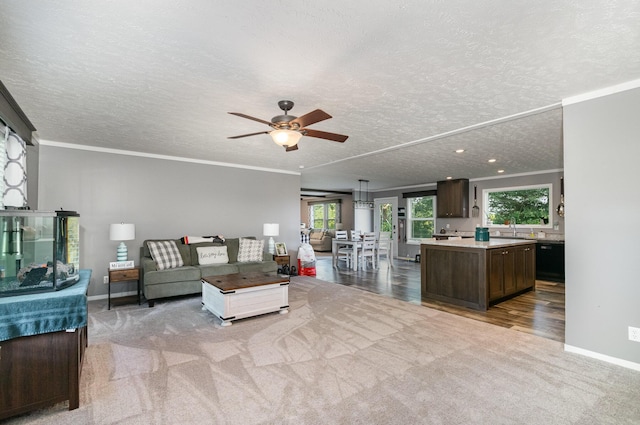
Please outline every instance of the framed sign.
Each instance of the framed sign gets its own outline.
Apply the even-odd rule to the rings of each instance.
[[[128,261],[122,261],[110,262],[109,265],[109,270],[112,270],[127,269],[135,267],[133,259]]]
[[[275,244],[276,255],[279,256],[284,256],[288,255],[287,249],[285,243],[279,242]]]

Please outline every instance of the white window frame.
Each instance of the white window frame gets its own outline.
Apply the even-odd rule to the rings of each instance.
[[[521,190],[538,189],[542,189],[546,188],[549,189],[549,194],[548,215],[549,219],[547,224],[526,224],[516,223],[516,228],[519,226],[525,229],[548,229],[553,227],[553,220],[554,206],[552,205],[553,195],[553,186],[550,182],[544,184],[540,184],[521,186],[504,187],[498,188],[483,189],[482,193],[483,205],[488,207],[489,203],[489,193],[502,192]],[[499,224],[489,223],[488,211],[486,210],[482,212],[482,220],[483,226],[500,229],[504,228],[507,229],[511,226],[503,223]]]
[[[336,211],[335,224],[341,222],[341,213],[342,203],[338,200],[329,200],[322,202],[314,202],[309,204],[309,227],[316,228],[313,227],[315,219],[313,212],[313,207],[319,205],[323,205],[323,219],[322,217],[323,225],[323,229],[328,229],[327,224],[329,219],[328,216],[328,204],[336,204]],[[334,228],[329,229],[331,230],[335,230],[335,225]]]
[[[433,195],[428,196],[419,196],[406,198],[406,230],[405,228],[406,236],[406,243],[409,245],[418,245],[425,241],[432,239],[433,238],[414,238],[412,234],[410,234],[412,229],[412,221],[432,221],[433,225],[434,233],[436,228],[437,202],[437,196]],[[413,218],[412,216],[411,199],[422,198],[427,197],[432,198],[433,206],[433,216],[430,218]]]

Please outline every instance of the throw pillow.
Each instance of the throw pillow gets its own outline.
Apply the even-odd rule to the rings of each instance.
[[[255,262],[263,260],[264,240],[253,240],[249,239],[241,238],[239,242],[238,262]]]
[[[198,260],[199,264],[203,265],[210,264],[217,264],[228,263],[229,261],[227,250],[227,246],[211,246],[209,247],[200,247],[196,248],[198,256]]]
[[[184,263],[177,246],[176,247],[175,241],[169,240],[167,241],[151,241],[147,242],[149,250],[158,270],[162,270],[172,268],[184,266]]]

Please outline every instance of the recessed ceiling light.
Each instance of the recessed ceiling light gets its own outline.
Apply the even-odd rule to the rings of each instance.
[[[453,178],[451,176],[447,176],[446,179],[449,180]]]
[[[504,173],[506,171],[502,169],[501,169],[496,172],[500,173]]]
[[[496,162],[496,159],[493,158],[488,160],[489,163],[492,163]]]
[[[304,169],[306,167],[304,165],[300,165],[299,167],[300,169]]]
[[[458,153],[462,153],[466,151],[463,149],[458,149],[454,152]]]

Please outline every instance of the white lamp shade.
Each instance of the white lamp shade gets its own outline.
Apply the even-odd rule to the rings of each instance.
[[[289,147],[296,145],[302,136],[302,134],[296,131],[288,130],[272,130],[270,134],[274,142],[279,145]]]
[[[118,241],[133,240],[135,239],[135,225],[130,223],[119,223],[115,224],[110,224],[110,240]]]
[[[263,235],[266,236],[278,236],[279,234],[279,224],[277,223],[267,223],[263,224]]]

